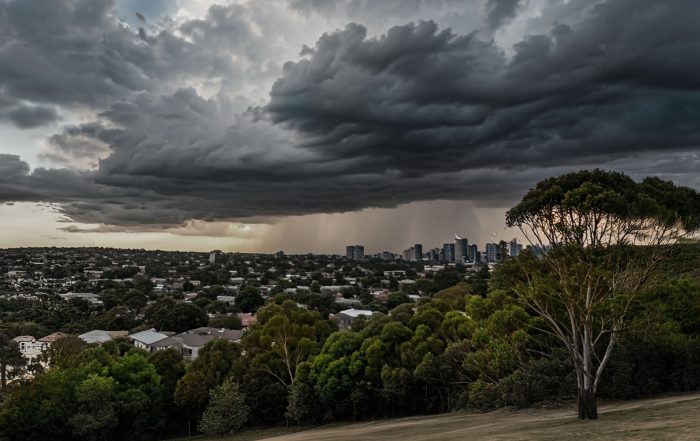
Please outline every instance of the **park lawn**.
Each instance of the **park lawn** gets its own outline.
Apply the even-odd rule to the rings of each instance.
[[[633,440],[637,441],[666,440],[700,440],[700,394],[603,404],[600,408],[600,419],[596,421],[576,421],[573,408],[512,410],[505,409],[481,414],[454,413],[443,415],[390,419],[351,424],[337,424],[300,431],[293,428],[280,428],[249,430],[228,437],[216,438],[199,438],[208,441],[251,441],[256,440],[279,441],[418,441],[441,440],[447,441],[468,440],[520,440],[524,441],[589,440],[602,441]]]

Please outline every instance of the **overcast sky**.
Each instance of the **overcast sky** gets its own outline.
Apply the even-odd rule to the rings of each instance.
[[[336,0],[247,0],[214,2],[199,0],[0,0],[0,202],[0,246],[79,245],[234,251],[343,252],[345,244],[363,243],[369,252],[398,251],[420,241],[426,249],[452,240],[454,232],[480,244],[516,235],[504,228],[503,213],[541,178],[585,168],[617,169],[637,178],[653,174],[700,190],[700,3],[696,0]]]

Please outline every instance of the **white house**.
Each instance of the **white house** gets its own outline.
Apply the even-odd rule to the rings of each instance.
[[[152,352],[157,349],[152,345],[168,337],[168,336],[162,333],[158,332],[153,328],[148,330],[143,331],[130,335],[129,334],[129,339],[133,341],[135,347],[136,347]]]
[[[333,320],[337,322],[340,329],[347,329],[350,325],[352,321],[361,316],[366,316],[364,317],[369,318],[375,313],[370,310],[363,310],[351,308],[342,311],[330,317],[332,321]]]
[[[78,336],[80,339],[89,344],[93,344],[95,343],[100,345],[115,338],[125,336],[129,333],[126,331],[111,331],[97,330],[93,330]]]
[[[13,341],[17,342],[20,351],[23,357],[27,359],[30,363],[36,359],[41,353],[43,348],[43,343],[39,342],[32,336],[24,335],[26,336],[19,336],[14,338]]]

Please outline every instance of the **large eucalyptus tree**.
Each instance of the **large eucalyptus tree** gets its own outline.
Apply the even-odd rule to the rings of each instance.
[[[700,223],[700,195],[694,190],[655,178],[647,178],[638,183],[622,173],[595,170],[577,172],[543,180],[527,193],[520,203],[506,213],[507,226],[520,228],[542,259],[532,259],[523,265],[526,283],[516,288],[532,309],[543,320],[542,330],[558,338],[570,353],[576,374],[578,393],[578,418],[583,419],[597,419],[597,390],[602,375],[617,341],[629,321],[630,307],[638,293],[658,280],[662,264],[674,250],[673,244],[699,229]]]

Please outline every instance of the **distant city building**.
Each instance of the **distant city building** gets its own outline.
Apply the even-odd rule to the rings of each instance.
[[[220,250],[214,250],[210,252],[209,258],[209,262],[211,263],[215,263],[220,257],[222,253]]]
[[[418,261],[422,260],[423,256],[423,249],[422,244],[415,244],[413,248],[414,250],[414,259],[412,260]]]
[[[443,261],[446,262],[455,262],[455,244],[453,243],[447,243],[443,245]]]
[[[480,254],[478,250],[478,248],[476,244],[472,244],[468,246],[468,250],[467,254],[468,260],[474,263],[479,262],[480,260]]]
[[[468,260],[468,240],[465,238],[461,238],[455,234],[455,247],[454,245],[455,260],[454,261],[463,263],[466,260]]]
[[[364,260],[364,246],[358,245],[352,245],[346,247],[346,257],[352,260],[359,261]]]
[[[499,261],[499,248],[498,244],[494,243],[487,243],[485,247],[486,259],[486,261],[490,263],[494,263]]]
[[[523,250],[523,245],[518,243],[516,238],[510,241],[509,246],[509,253],[510,257],[517,257]]]
[[[434,248],[430,250],[429,250],[427,254],[428,260],[435,262],[442,261],[443,261],[443,253],[441,248]]]
[[[527,247],[536,257],[541,258],[543,257],[545,253],[551,250],[551,245],[542,246],[540,245],[531,245],[533,246],[528,245]]]

